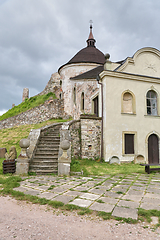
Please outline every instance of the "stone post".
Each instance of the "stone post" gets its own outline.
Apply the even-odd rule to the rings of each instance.
[[[60,131],[60,145],[59,149],[58,164],[58,175],[70,175],[70,171],[71,155],[71,143],[70,145],[71,139],[69,129],[69,125],[68,123],[64,123],[62,126],[62,129]]]
[[[17,164],[16,165],[16,173],[17,175],[24,174],[28,174],[29,167],[29,163],[30,159],[28,158],[27,151],[28,146],[29,148],[30,142],[28,139],[21,139],[19,143],[19,144],[22,149],[21,148],[21,152],[20,154],[16,160]]]

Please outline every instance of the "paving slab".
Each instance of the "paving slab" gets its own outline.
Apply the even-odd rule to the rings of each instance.
[[[74,188],[74,189],[78,191],[88,191],[88,188],[86,187],[79,186]]]
[[[160,206],[158,206],[154,204],[143,202],[145,203],[141,203],[140,208],[142,208],[146,210],[152,210],[156,209],[156,210],[160,211]]]
[[[156,198],[154,198],[150,199],[152,198],[148,198],[144,196],[141,201],[143,203],[154,204],[152,205],[159,206],[160,204],[160,200]]]
[[[103,195],[106,197],[116,198],[120,198],[124,195],[123,194],[119,194],[111,191],[105,191],[107,192]]]
[[[137,190],[129,189],[127,193],[127,194],[132,195],[137,195],[142,197],[144,194],[144,192],[142,191]]]
[[[146,191],[146,192],[156,194],[160,194],[160,189],[147,188]]]
[[[93,188],[95,189],[90,189],[89,191],[90,193],[102,195],[104,192],[104,190],[97,188],[99,189]]]
[[[148,198],[152,199],[155,198],[160,199],[160,195],[159,194],[147,193],[146,192],[145,197]]]
[[[53,199],[56,195],[57,197],[57,194],[48,192],[42,192],[44,193],[40,193],[38,196],[38,197],[48,199],[46,200],[50,200]]]
[[[137,209],[127,208],[116,206],[113,211],[112,216],[117,217],[127,218],[131,218],[137,220],[138,218],[138,211]]]
[[[141,187],[137,186],[134,186],[134,185],[130,187],[130,190],[136,190],[143,191],[147,188],[142,186]]]
[[[89,193],[85,193],[83,194],[79,197],[91,200],[96,200],[101,196],[94,194]]]
[[[101,203],[96,202],[92,204],[89,208],[89,209],[97,211],[103,211],[108,213],[112,212],[112,211],[115,206],[115,205],[103,203]]]
[[[86,207],[86,208],[90,206],[93,202],[93,201],[82,199],[77,199],[79,198],[75,199],[71,202],[69,203],[80,207]]]
[[[41,192],[37,190],[29,190],[25,192],[24,193],[24,194],[28,194],[34,196],[38,196]]]
[[[113,189],[112,187],[112,191],[116,192],[120,192],[125,193],[127,190],[127,188],[118,187],[114,187]]]
[[[51,192],[53,192],[62,193],[66,191],[66,189],[62,187],[56,187],[52,189]]]
[[[68,204],[69,202],[75,198],[76,197],[70,196],[58,195],[58,196],[53,199],[53,200],[63,202],[64,204]]]
[[[74,191],[70,191],[70,190],[66,192],[62,195],[75,196],[75,197],[78,196],[82,195],[82,192]]]
[[[97,200],[100,200],[106,203],[111,204],[118,204],[116,203],[120,200],[118,199],[117,199],[109,197],[101,197]]]
[[[143,196],[135,195],[127,194],[123,196],[122,199],[125,200],[125,199],[137,202],[141,201],[141,200]]]
[[[124,200],[120,200],[117,205],[117,206],[121,206],[125,207],[134,208],[134,209],[139,207],[139,202],[128,201]]]
[[[48,185],[46,186],[37,186],[34,188],[41,191],[45,190],[48,190],[49,186]]]
[[[21,186],[19,187],[13,188],[13,190],[17,191],[24,192],[24,193],[30,190],[30,188],[25,187]]]

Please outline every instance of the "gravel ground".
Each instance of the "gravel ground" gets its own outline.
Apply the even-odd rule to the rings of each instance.
[[[85,216],[81,217],[76,215],[76,213],[66,212],[60,212],[57,210],[50,209],[46,206],[42,206],[15,200],[8,196],[6,197],[0,196],[0,240],[13,239],[28,239],[45,240],[49,239],[58,240],[64,239],[68,240],[89,239],[103,240],[104,239],[111,240],[117,239],[121,240],[135,239],[133,240],[146,239],[148,240],[153,239],[160,239],[160,230],[159,228],[153,231],[154,226],[144,223],[133,224],[121,223],[114,220],[105,221],[95,216]],[[148,226],[146,229],[146,225]]]

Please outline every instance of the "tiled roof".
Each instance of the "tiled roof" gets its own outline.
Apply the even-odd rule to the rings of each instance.
[[[91,70],[79,75],[75,77],[70,78],[73,80],[88,79],[96,79],[99,73],[103,71],[104,67],[103,69],[103,65],[101,66],[99,66]]]

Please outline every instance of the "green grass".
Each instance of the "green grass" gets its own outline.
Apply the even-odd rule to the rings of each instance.
[[[32,97],[28,99],[25,99],[25,101],[9,110],[1,116],[0,117],[0,121],[17,115],[28,110],[38,106],[41,104],[42,104],[51,97],[54,99],[56,99],[56,97],[54,93],[50,92],[50,93],[43,95],[39,95]]]
[[[138,215],[141,220],[141,221],[145,221],[145,220],[150,223],[152,221],[151,217],[154,216],[159,218],[159,224],[160,222],[160,211],[156,210],[152,209],[154,210],[145,210],[141,208],[138,210]]]
[[[111,164],[104,162],[96,162],[95,160],[89,159],[81,159],[77,160],[73,159],[71,163],[71,172],[80,172],[82,169],[84,177],[85,176],[88,176],[93,175],[97,176],[112,175],[125,174],[140,173],[145,174],[144,167],[139,165],[140,164],[128,163],[121,163],[120,165],[116,164]]]
[[[33,129],[37,129],[53,123],[65,122],[69,120],[56,119],[52,119],[41,123],[36,124],[24,125],[20,126],[16,126],[12,128],[4,129],[0,129],[0,147],[3,148],[3,147],[7,149],[7,151],[8,153],[11,146],[15,146],[18,154],[19,156],[21,149],[19,145],[19,141],[24,138],[27,138],[32,128]],[[0,160],[1,162],[1,158]]]

